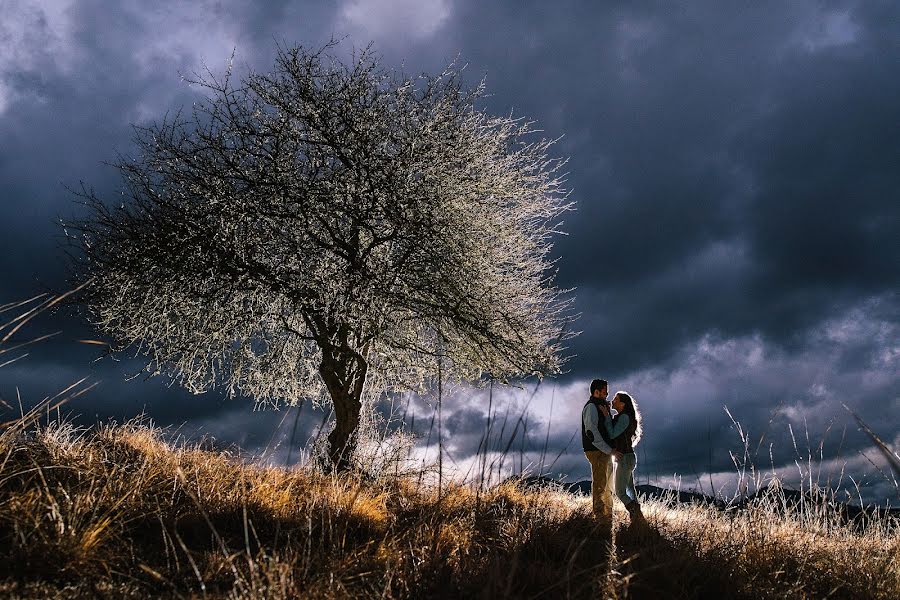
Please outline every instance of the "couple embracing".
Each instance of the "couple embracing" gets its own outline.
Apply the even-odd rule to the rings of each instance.
[[[591,395],[582,411],[582,439],[584,452],[591,466],[593,509],[594,516],[604,525],[612,525],[612,500],[609,490],[610,481],[613,476],[613,461],[615,461],[615,476],[614,483],[615,493],[629,513],[632,523],[640,523],[644,520],[636,494],[633,475],[636,464],[634,448],[642,436],[641,419],[637,404],[630,394],[620,391],[608,402],[608,381],[596,378],[590,385]],[[615,417],[610,413],[615,410]]]

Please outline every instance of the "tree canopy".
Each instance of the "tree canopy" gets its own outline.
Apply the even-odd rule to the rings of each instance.
[[[137,347],[153,373],[168,375],[194,393],[217,387],[264,402],[323,398],[334,403],[336,426],[329,439],[333,463],[344,465],[351,452],[365,385],[387,390],[422,388],[440,367],[442,376],[474,381],[486,375],[516,377],[559,373],[571,310],[567,294],[555,286],[550,246],[564,212],[570,209],[560,170],[565,161],[547,156],[553,140],[539,138],[531,122],[510,116],[492,116],[479,107],[485,84],[467,88],[455,63],[439,74],[411,77],[383,68],[370,48],[342,62],[331,44],[319,49],[279,48],[273,72],[250,72],[236,84],[230,67],[221,78],[209,73],[193,81],[209,94],[185,117],[182,112],[146,127],[135,127],[137,156],[113,163],[124,179],[123,199],[110,203],[85,190],[80,194],[91,213],[72,227],[78,234],[77,278],[91,282],[86,302],[93,323],[122,348]]]

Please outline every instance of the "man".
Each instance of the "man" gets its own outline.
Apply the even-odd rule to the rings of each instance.
[[[582,441],[585,454],[591,466],[592,486],[592,506],[595,517],[602,522],[611,524],[612,516],[612,495],[609,488],[612,476],[612,464],[611,455],[615,454],[602,422],[603,415],[609,413],[608,396],[608,381],[596,379],[591,382],[590,390],[591,394],[582,411]]]

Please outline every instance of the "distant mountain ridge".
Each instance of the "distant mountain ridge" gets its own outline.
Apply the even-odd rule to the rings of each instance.
[[[826,502],[824,498],[778,485],[772,485],[761,489],[741,500],[729,501],[693,491],[675,490],[647,484],[635,486],[639,494],[655,500],[663,500],[677,504],[700,504],[713,506],[721,510],[736,510],[745,509],[765,503],[772,508],[783,511],[797,510],[805,504],[811,510],[819,510],[830,511],[838,515],[843,522],[854,522],[880,517],[900,517],[900,508],[887,508],[875,506],[861,506],[844,502],[834,501]],[[545,477],[531,476],[523,478],[514,478],[527,488],[556,487],[577,495],[591,495],[591,480],[567,482]]]
[[[670,499],[675,502],[681,504],[697,503],[704,504],[712,504],[724,508],[726,504],[724,501],[699,493],[691,491],[673,490],[652,485],[645,484],[636,486],[637,491],[641,494],[656,499]],[[573,482],[566,482],[545,477],[523,477],[520,482],[527,487],[559,486],[566,491],[574,494],[591,495],[591,480],[584,480]]]

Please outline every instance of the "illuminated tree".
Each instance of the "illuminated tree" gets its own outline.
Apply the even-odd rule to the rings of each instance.
[[[78,280],[91,282],[86,302],[93,322],[121,348],[137,347],[153,374],[165,374],[195,393],[217,387],[264,402],[296,402],[305,397],[331,400],[336,418],[328,440],[330,461],[340,469],[350,464],[365,386],[383,390],[424,389],[440,368],[442,376],[475,382],[486,376],[542,376],[559,372],[569,307],[565,294],[554,286],[550,249],[562,213],[570,208],[558,174],[563,161],[547,158],[552,141],[537,138],[530,122],[487,114],[476,106],[484,87],[466,88],[454,64],[436,76],[408,77],[383,69],[368,48],[347,63],[332,56],[333,43],[318,50],[279,48],[273,73],[250,73],[235,87],[230,67],[223,77],[199,77],[194,81],[209,93],[187,119],[178,116],[135,131],[139,158],[120,158],[115,165],[124,178],[123,200],[110,203],[85,190],[79,194],[92,212],[74,226],[81,251],[76,261]]]

